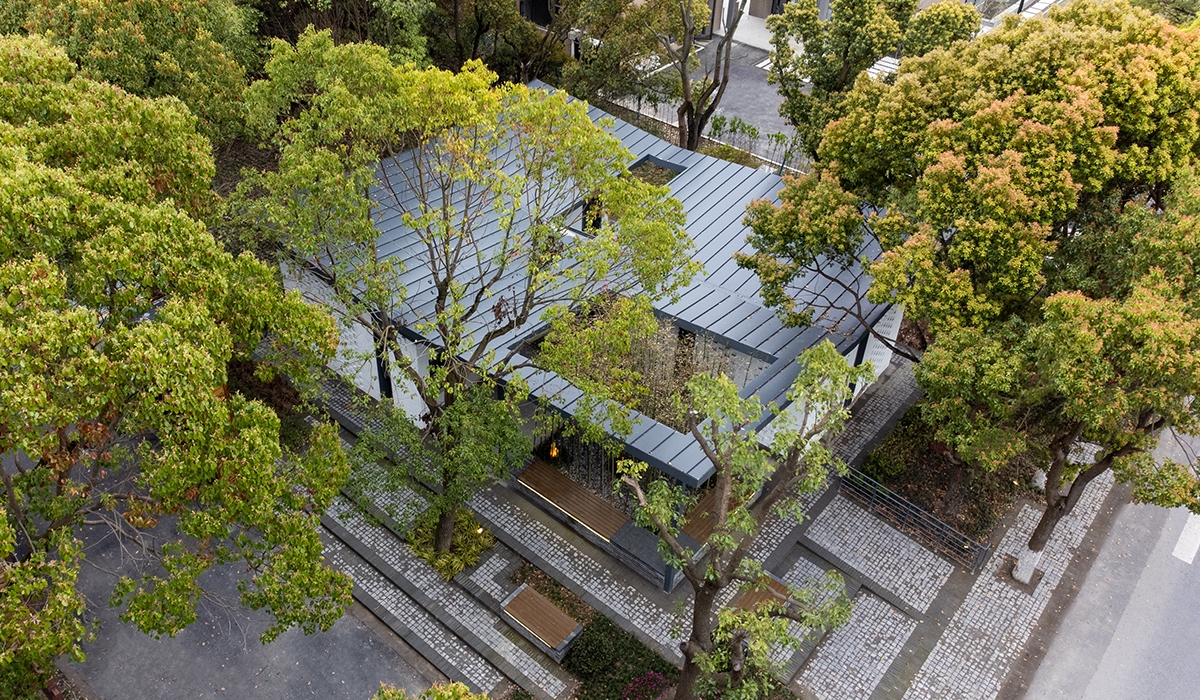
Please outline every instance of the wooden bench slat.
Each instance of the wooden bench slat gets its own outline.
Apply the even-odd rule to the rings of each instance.
[[[539,460],[535,461],[517,477],[518,481],[608,542],[629,519],[624,513],[559,472],[553,467]]]
[[[550,648],[557,649],[580,624],[534,590],[526,586],[504,607],[504,611]]]
[[[711,488],[686,515],[686,521],[681,530],[701,544],[706,542],[712,533],[715,523],[714,513],[716,498],[716,488]]]
[[[766,588],[762,590],[753,590],[743,593],[735,603],[735,607],[745,610],[753,610],[762,603],[771,600],[782,602],[786,601],[788,594],[787,585],[771,577]]]

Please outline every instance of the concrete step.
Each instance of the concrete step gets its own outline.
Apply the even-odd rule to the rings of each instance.
[[[502,692],[508,685],[507,679],[490,663],[466,644],[396,585],[328,530],[322,532],[325,555],[330,566],[349,574],[354,581],[354,597],[451,680],[466,683],[473,691],[490,694]]]
[[[339,497],[322,520],[326,528],[389,581],[491,665],[540,700],[568,700],[577,682],[560,666],[518,634],[495,613],[456,583],[446,581],[428,564],[414,555],[396,533],[380,522],[368,522],[360,510],[344,497]]]

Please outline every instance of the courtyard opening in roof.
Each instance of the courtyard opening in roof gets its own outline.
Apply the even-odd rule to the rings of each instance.
[[[683,172],[684,168],[652,156],[647,156],[642,158],[629,168],[630,176],[648,184],[656,186],[663,186],[667,184],[678,175]]]
[[[597,297],[553,319],[548,333],[533,340],[526,347],[526,352],[540,368],[550,369],[577,386],[621,404],[679,432],[686,432],[680,410],[687,381],[698,374],[726,375],[741,389],[749,385],[771,363],[723,344],[718,336],[681,327],[675,319],[656,315],[644,300],[610,295]]]
[[[602,225],[604,213],[602,204],[598,197],[586,197],[568,210],[564,215],[566,222],[564,232],[568,237],[582,234],[591,237]],[[643,156],[628,168],[628,176],[643,183],[658,187],[665,186],[684,171],[685,167],[651,156]]]

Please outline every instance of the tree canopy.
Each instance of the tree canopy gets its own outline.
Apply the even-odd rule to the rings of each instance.
[[[376,48],[364,45],[334,46],[327,33],[308,32],[294,47],[278,41],[266,69],[268,78],[249,87],[247,101],[263,134],[271,134],[282,153],[279,171],[246,183],[246,206],[283,235],[286,248],[330,282],[345,321],[371,332],[397,397],[412,399],[410,415],[398,410],[390,418],[397,439],[428,458],[408,460],[406,477],[440,486],[433,505],[443,514],[437,550],[448,547],[456,506],[487,480],[506,473],[521,445],[498,438],[518,438],[518,402],[525,398],[509,333],[601,294],[671,294],[688,280],[690,242],[682,228],[682,207],[665,190],[625,176],[631,157],[618,140],[588,118],[586,106],[565,96],[517,85],[492,86],[495,76],[473,61],[459,73],[392,66]],[[380,254],[372,215],[402,221],[411,260]],[[420,333],[425,341],[416,344],[401,335],[401,327]],[[504,398],[495,399],[496,381],[509,380]],[[455,459],[454,446],[464,447],[473,460]]]
[[[302,385],[333,353],[337,331],[331,319],[281,288],[276,272],[248,255],[232,257],[217,244],[196,216],[210,207],[208,184],[214,169],[207,140],[196,131],[197,119],[173,99],[145,100],[77,73],[68,53],[39,37],[0,37],[0,277],[0,452],[3,456],[0,586],[0,686],[34,691],[60,653],[80,654],[82,599],[73,587],[81,556],[80,527],[107,525],[119,536],[142,541],[151,531],[166,544],[152,549],[158,560],[140,579],[122,578],[111,602],[123,607],[122,618],[148,633],[173,635],[196,619],[200,574],[215,565],[241,561],[248,574],[240,584],[242,603],[275,616],[264,640],[296,625],[308,631],[328,628],[349,602],[349,579],[323,566],[316,525],[348,470],[335,430],[318,425],[300,450],[283,449],[278,418],[270,408],[227,388],[227,364],[260,351],[259,374],[265,379],[283,371]]]
[[[241,132],[242,118],[240,95],[246,83],[246,73],[258,65],[256,14],[233,0],[124,0],[113,2],[94,0],[15,0],[7,11],[5,31],[13,32],[22,29],[45,36],[62,47],[79,67],[81,75],[100,82],[111,82],[134,94],[146,97],[177,97],[199,118],[199,130],[213,141],[221,144]]]
[[[724,375],[699,374],[688,381],[686,399],[677,399],[676,409],[714,468],[712,510],[695,516],[712,518],[712,528],[706,539],[691,549],[680,536],[698,499],[663,479],[651,479],[646,463],[622,461],[623,484],[634,492],[637,523],[658,535],[664,561],[682,571],[695,593],[685,642],[681,645],[685,661],[676,692],[681,699],[714,696],[751,699],[764,696],[772,665],[769,653],[775,644],[800,644],[803,640],[789,636],[789,621],[799,622],[809,631],[833,628],[849,619],[849,602],[837,594],[839,578],[811,588],[792,588],[755,609],[719,608],[727,598],[720,594],[733,585],[741,590],[765,590],[771,583],[761,564],[750,556],[761,528],[769,517],[802,518],[799,496],[820,490],[830,471],[843,467],[821,439],[838,433],[849,415],[848,404],[854,385],[874,376],[870,362],[852,369],[827,340],[798,357],[801,369],[786,395],[790,402],[785,414],[764,406],[757,397],[740,398],[737,386]],[[755,427],[769,410],[778,413],[770,425],[769,448],[764,450]]]
[[[1028,21],[1010,18],[986,35],[903,60],[894,81],[882,82],[861,75],[842,101],[843,116],[827,124],[820,145],[821,173],[794,182],[782,192],[783,206],[759,205],[749,213],[758,254],[742,260],[762,278],[768,300],[786,313],[789,290],[822,273],[821,262],[879,249],[879,259],[865,262],[873,278],[867,298],[876,303],[898,303],[921,331],[917,351],[896,347],[918,361],[927,415],[945,443],[978,467],[988,468],[1023,450],[1050,462],[1049,507],[1033,541],[1037,550],[1089,480],[1111,466],[1122,479],[1140,484],[1164,480],[1194,488],[1174,467],[1156,469],[1146,454],[1158,432],[1169,425],[1189,433],[1195,426],[1185,398],[1193,376],[1187,357],[1195,353],[1190,326],[1196,307],[1190,215],[1200,98],[1197,34],[1120,1],[1080,0]],[[1066,457],[1084,441],[1102,446],[1096,460],[1076,470]],[[866,226],[854,225],[854,201],[871,214]],[[1139,486],[1150,501],[1171,502],[1166,493]],[[1059,501],[1057,486],[1078,476],[1069,496]]]
[[[796,129],[803,148],[811,156],[816,156],[822,128],[840,112],[841,95],[853,86],[858,75],[882,57],[895,51],[903,38],[910,19],[917,6],[916,0],[831,0],[829,21],[821,21],[817,0],[799,0],[784,5],[782,14],[770,16],[767,21],[774,47],[768,81],[776,86],[784,101],[779,111]],[[800,52],[793,48],[793,42],[805,48]]]

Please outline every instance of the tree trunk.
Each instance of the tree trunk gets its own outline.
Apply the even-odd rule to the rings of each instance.
[[[438,521],[435,533],[434,545],[436,554],[441,554],[447,552],[450,548],[452,544],[454,531],[456,522],[457,509],[454,507],[450,507],[441,514]]]
[[[713,626],[713,608],[718,590],[705,583],[695,592],[691,630],[688,642],[680,645],[686,659],[676,687],[675,700],[693,700],[697,697],[695,693],[695,683],[699,679],[701,670],[695,659],[698,654],[711,650]]]
[[[1048,476],[1046,493],[1048,504],[1032,534],[1028,544],[1030,550],[1036,552],[1042,551],[1053,533],[1058,522],[1071,512],[1089,483],[1111,466],[1114,456],[1110,454],[1097,461],[1087,469],[1080,473],[1072,483],[1066,497],[1059,495],[1058,479],[1051,480]]]

